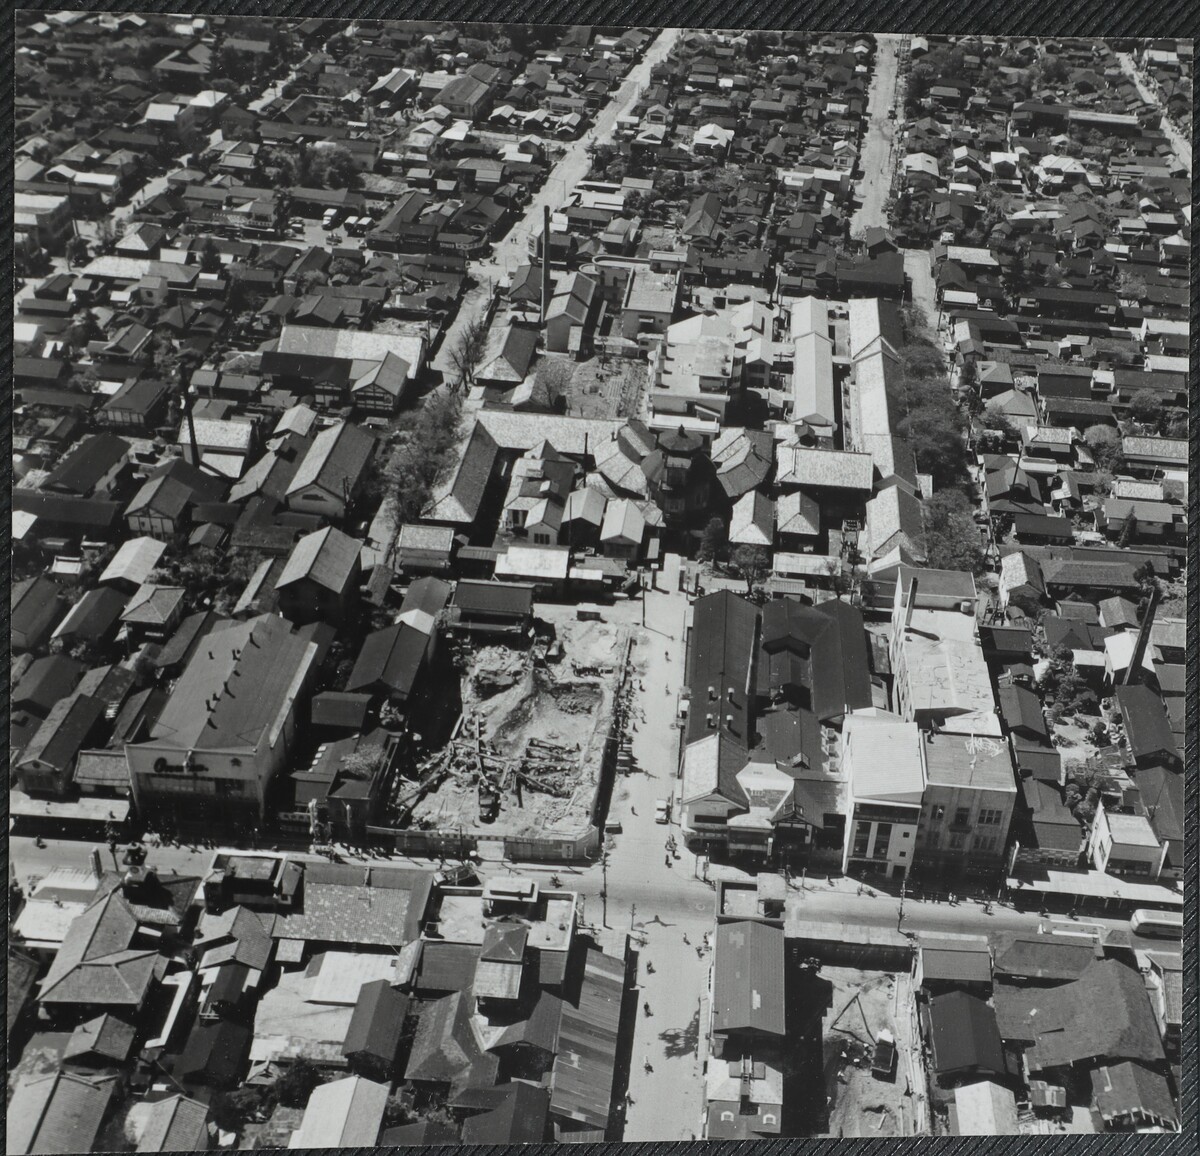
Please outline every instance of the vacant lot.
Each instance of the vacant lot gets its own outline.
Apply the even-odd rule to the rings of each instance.
[[[923,1089],[910,1087],[910,1055],[920,1064],[920,1043],[914,1038],[909,975],[822,966],[821,977],[832,984],[831,999],[823,1021],[824,1076],[829,1115],[828,1132],[831,1136],[860,1137],[912,1135],[917,1096]],[[879,1078],[870,1071],[876,1038],[883,1029],[891,1030],[897,1045],[897,1064],[891,1078]]]
[[[507,835],[576,834],[586,828],[597,789],[613,711],[618,669],[626,651],[628,629],[603,622],[583,622],[562,618],[554,626],[563,653],[543,660],[537,647],[485,646],[474,652],[462,684],[463,720],[448,774],[414,808],[412,821],[442,829],[460,828],[497,837]],[[481,818],[479,799],[481,777],[496,785],[500,797],[498,815],[488,823]]]
[[[567,411],[570,415],[602,418],[633,417],[637,415],[647,376],[647,365],[640,360],[616,356],[597,356],[574,365],[574,375],[567,391],[568,405]]]

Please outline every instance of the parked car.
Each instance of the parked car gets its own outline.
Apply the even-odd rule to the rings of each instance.
[[[655,804],[655,822],[659,824],[666,824],[670,822],[671,806],[669,799],[658,799]]]

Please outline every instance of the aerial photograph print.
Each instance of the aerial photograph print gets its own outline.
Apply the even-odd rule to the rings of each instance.
[[[1184,1025],[1186,820],[1193,39],[738,29],[44,9],[10,13],[14,167],[6,1149],[9,1154],[980,1136],[1046,1138],[1186,1132],[1194,1107],[1194,1024]]]

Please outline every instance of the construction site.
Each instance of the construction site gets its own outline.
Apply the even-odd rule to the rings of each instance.
[[[919,1074],[914,1082],[913,1064],[920,1065],[920,1042],[912,1015],[911,981],[908,974],[823,966],[820,978],[832,985],[822,1027],[824,1082],[828,1117],[827,1134],[836,1137],[867,1137],[912,1135],[916,1130],[916,1113],[925,1110],[920,1100],[925,1085]],[[895,1043],[895,1059],[888,1074],[872,1070],[880,1039]]]
[[[630,642],[629,629],[595,620],[580,621],[563,614],[544,627],[529,646],[489,645],[473,648],[461,682],[462,713],[445,748],[424,757],[395,787],[390,814],[399,827],[475,835],[480,838],[578,836],[593,819],[606,753],[621,727],[621,706]]]

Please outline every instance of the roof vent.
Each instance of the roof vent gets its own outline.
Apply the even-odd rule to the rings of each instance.
[[[731,714],[727,714],[725,720],[727,729],[732,732],[734,727],[734,716]]]
[[[710,685],[708,688],[708,696],[710,701],[716,700],[717,694],[716,687]]]
[[[716,716],[709,712],[706,716],[706,723],[709,728],[715,727],[716,723]]]

